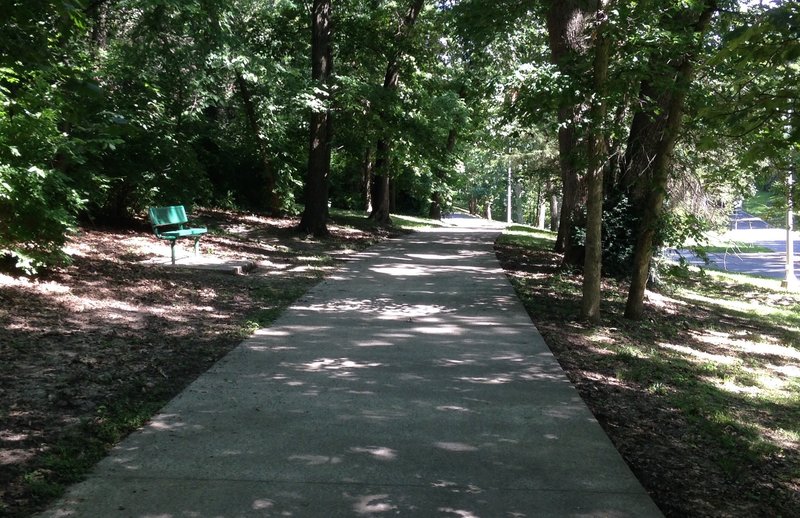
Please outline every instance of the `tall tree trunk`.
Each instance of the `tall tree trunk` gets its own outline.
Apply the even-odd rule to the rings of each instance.
[[[386,133],[377,142],[376,160],[372,184],[372,198],[373,208],[369,218],[381,225],[390,224],[390,195],[389,186],[391,141]],[[395,50],[389,60],[384,78],[383,89],[392,92],[396,90],[399,83],[400,59],[402,55],[401,44],[408,35],[416,20],[424,4],[424,0],[412,0],[411,4],[394,37]],[[386,125],[388,117],[382,112],[380,118]]]
[[[236,76],[237,89],[241,98],[246,118],[254,140],[260,163],[261,169],[259,181],[260,185],[258,200],[272,214],[280,214],[280,200],[276,191],[275,177],[272,162],[270,158],[269,147],[261,135],[261,128],[255,104],[248,85],[242,74],[237,71]]]
[[[371,146],[368,146],[364,154],[364,160],[362,166],[362,174],[361,183],[363,207],[366,212],[372,212],[372,180],[374,164],[373,159],[373,150]]]
[[[568,99],[562,99],[558,112],[560,125],[558,137],[559,143],[559,160],[562,182],[562,202],[555,250],[564,253],[564,263],[575,263],[581,255],[574,249],[571,237],[575,219],[575,215],[582,197],[582,184],[577,166],[578,148],[578,140],[575,129],[576,121],[584,110],[583,103]],[[562,74],[578,79],[583,75],[580,65],[582,56],[586,53],[585,33],[587,14],[593,10],[592,0],[550,0],[547,12],[547,24],[551,59]]]
[[[573,245],[571,235],[575,220],[575,214],[578,208],[581,197],[582,183],[576,163],[577,147],[578,141],[574,125],[573,107],[567,107],[560,110],[561,115],[559,119],[561,126],[558,131],[559,151],[559,162],[562,184],[562,201],[559,214],[558,232],[555,247],[555,251],[564,253],[564,256],[572,256]]]
[[[90,38],[91,43],[90,50],[95,59],[99,51],[103,50],[107,47],[108,39],[108,19],[109,2],[106,0],[99,0],[90,5],[87,10],[90,18],[92,21],[92,26]]]
[[[606,33],[608,18],[605,9],[606,2],[599,0],[596,15],[597,24],[595,29],[594,46],[593,81],[595,97],[590,110],[590,126],[587,145],[588,164],[587,179],[587,223],[585,245],[581,317],[593,323],[600,322],[602,259],[603,171],[607,157],[603,127],[606,113],[607,80],[608,76],[610,41]]]
[[[700,38],[698,37],[693,47],[672,65],[666,65],[666,73],[659,82],[643,82],[639,96],[643,105],[655,101],[655,105],[651,111],[638,111],[632,121],[626,158],[625,180],[631,188],[635,208],[640,216],[640,220],[634,252],[633,270],[624,317],[631,319],[640,319],[644,312],[644,296],[647,284],[655,239],[665,197],[671,157],[681,126],[685,99],[693,77],[695,66],[694,59],[700,47]],[[717,0],[705,0],[704,9],[700,16],[690,24],[696,37],[701,36],[706,30],[717,7]],[[660,62],[652,68],[665,66]]]
[[[558,197],[555,190],[551,186],[548,181],[548,186],[550,206],[550,230],[553,232],[557,232],[559,228],[559,202]]]
[[[299,227],[300,231],[320,237],[328,235],[327,221],[328,209],[328,180],[331,158],[331,141],[333,129],[332,115],[328,107],[332,99],[323,99],[326,109],[311,114],[310,129],[310,140],[308,168],[305,185],[305,207]],[[314,0],[312,12],[312,80],[316,83],[318,91],[324,91],[330,96],[330,81],[333,65],[331,42],[331,0]]]
[[[388,164],[389,156],[389,142],[385,139],[381,139],[377,142],[376,151],[376,158],[373,177],[371,181],[371,191],[372,211],[369,217],[379,224],[390,224],[390,192]]]

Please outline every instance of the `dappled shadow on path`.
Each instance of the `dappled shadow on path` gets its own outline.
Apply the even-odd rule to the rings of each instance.
[[[375,516],[401,513],[419,516],[521,516],[598,514],[638,516],[652,514],[654,509],[562,372],[514,296],[493,255],[490,236],[478,233],[422,234],[367,250],[301,299],[270,328],[259,331],[189,387],[143,430],[122,443],[88,483],[77,487],[59,507],[60,511],[97,514],[122,508],[134,516],[222,515]]]

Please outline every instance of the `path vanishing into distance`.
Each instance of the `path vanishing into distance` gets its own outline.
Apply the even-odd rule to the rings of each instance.
[[[162,409],[146,427],[128,437],[81,483],[71,488],[64,498],[42,515],[49,517],[229,517],[262,516],[322,517],[417,516],[422,517],[661,516],[659,511],[624,462],[568,380],[518,300],[492,251],[498,228],[477,228],[473,220],[463,219],[460,226],[417,233],[381,243],[358,255],[295,303],[271,327],[256,332]]]

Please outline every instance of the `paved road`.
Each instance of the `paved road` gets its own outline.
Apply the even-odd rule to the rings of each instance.
[[[771,227],[763,220],[747,213],[738,208],[731,218],[731,229],[724,237],[734,242],[755,244],[771,249],[772,252],[742,254],[737,252],[708,254],[711,261],[709,267],[727,271],[754,274],[776,278],[784,278],[786,267],[786,229]],[[687,251],[681,251],[681,255],[691,263],[697,265],[706,266],[702,260]],[[793,232],[795,257],[800,259],[800,233]],[[678,257],[677,253],[670,253],[669,257],[674,259]],[[799,274],[800,264],[795,263],[795,269]]]
[[[475,229],[467,220],[459,227],[415,234],[370,248],[303,297],[270,328],[258,331],[166,406],[150,424],[121,443],[84,483],[77,484],[44,517],[189,517],[291,516],[300,517],[378,516],[463,517],[661,516],[573,388],[520,304],[494,256],[492,245],[497,229]]]

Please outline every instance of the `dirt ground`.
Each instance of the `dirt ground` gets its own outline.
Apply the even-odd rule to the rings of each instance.
[[[154,260],[169,262],[169,245],[154,238],[146,225],[137,230],[82,229],[68,242],[74,263],[33,280],[0,274],[0,516],[26,516],[53,498],[116,441],[213,364],[259,326],[265,324],[337,264],[341,258],[384,237],[386,232],[331,225],[332,238],[324,240],[304,239],[293,231],[296,221],[211,211],[198,213],[198,222],[207,224],[212,231],[201,239],[201,254],[227,260],[250,261],[256,268],[245,276],[152,264]],[[191,255],[191,241],[179,242],[180,254]]]

